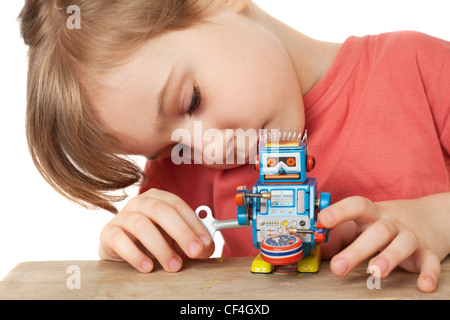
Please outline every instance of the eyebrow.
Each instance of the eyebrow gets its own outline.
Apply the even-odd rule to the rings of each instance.
[[[175,68],[173,66],[164,85],[158,95],[158,101],[157,122],[157,127],[161,129],[163,126],[164,122],[166,119],[166,113],[167,93],[173,83],[173,80],[175,72]]]

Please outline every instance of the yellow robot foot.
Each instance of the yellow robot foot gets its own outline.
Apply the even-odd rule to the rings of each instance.
[[[254,273],[267,274],[272,272],[274,268],[272,264],[269,263],[262,259],[261,254],[262,253],[258,253],[258,254],[253,261],[251,268],[251,272]]]
[[[301,272],[306,273],[310,273],[317,272],[319,269],[321,258],[320,247],[316,247],[316,249],[310,251],[310,255],[305,257],[298,262],[298,271]]]

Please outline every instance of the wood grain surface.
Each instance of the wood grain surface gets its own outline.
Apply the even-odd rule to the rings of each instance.
[[[20,263],[0,283],[0,299],[134,299],[189,300],[259,300],[348,299],[450,299],[450,257],[443,260],[441,275],[438,287],[434,293],[426,294],[419,291],[416,285],[418,275],[397,269],[387,278],[377,283],[367,271],[367,264],[362,264],[345,277],[338,277],[332,274],[328,262],[323,261],[319,273],[313,274],[303,274],[295,273],[260,275],[251,273],[249,269],[253,258],[228,258],[197,260],[185,260],[182,271],[175,273],[167,273],[159,266],[155,266],[155,270],[148,274],[141,274],[125,262],[97,261],[57,261]],[[368,279],[371,284],[378,284],[379,289],[369,289],[367,285]],[[79,283],[79,289],[73,286]]]

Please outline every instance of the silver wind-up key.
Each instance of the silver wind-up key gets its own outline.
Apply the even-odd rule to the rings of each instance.
[[[214,237],[214,233],[221,230],[239,228],[252,226],[250,225],[239,225],[237,219],[223,220],[216,220],[212,215],[211,209],[207,206],[199,206],[195,211],[198,217],[205,227],[209,233],[212,239]],[[200,217],[204,215],[199,214],[203,211],[206,211],[206,216],[203,218]]]

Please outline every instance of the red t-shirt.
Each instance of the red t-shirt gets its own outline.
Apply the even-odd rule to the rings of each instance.
[[[309,154],[314,156],[317,162],[315,168],[309,175],[317,178],[319,191],[330,192],[334,202],[353,195],[361,195],[375,201],[418,198],[426,195],[450,191],[449,175],[450,161],[450,42],[414,32],[398,32],[364,37],[351,37],[343,44],[327,74],[313,89],[304,96],[305,114]],[[236,186],[245,185],[250,189],[258,178],[258,173],[249,165],[227,170],[215,170],[196,165],[175,165],[168,159],[148,162],[145,169],[147,180],[140,192],[155,187],[169,191],[180,196],[194,209],[200,205],[209,205],[217,219],[236,219],[236,207],[234,200]],[[251,256],[257,253],[252,244],[251,228],[221,231],[225,241],[223,256]]]

